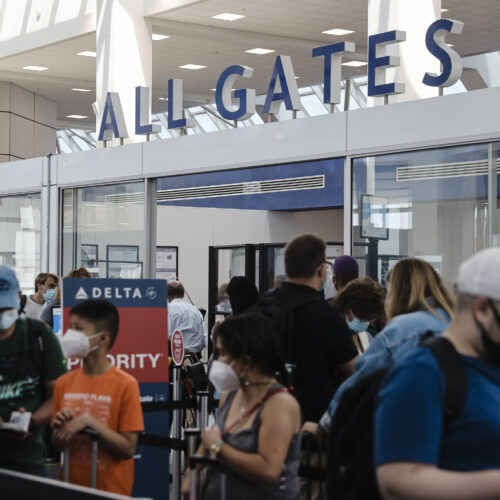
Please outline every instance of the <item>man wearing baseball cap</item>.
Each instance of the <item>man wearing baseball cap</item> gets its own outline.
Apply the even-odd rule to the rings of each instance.
[[[50,421],[53,389],[56,379],[66,371],[63,355],[58,340],[45,323],[19,316],[20,288],[14,271],[6,265],[0,265],[0,443],[0,467],[22,472],[40,475],[47,475],[45,464],[46,452],[41,429]],[[24,432],[2,428],[3,424],[10,421],[12,412],[31,412],[28,430]]]
[[[359,267],[356,259],[351,256],[347,255],[343,255],[334,259],[333,268],[333,283],[337,291],[339,291],[345,287],[349,282],[359,277]]]
[[[383,497],[393,499],[448,499],[500,498],[500,248],[490,248],[474,255],[460,265],[457,281],[457,298],[454,317],[449,327],[443,334],[459,354],[458,367],[464,367],[462,388],[465,399],[458,412],[450,416],[445,413],[445,396],[448,405],[449,384],[445,382],[443,371],[437,360],[428,349],[421,347],[400,360],[390,372],[380,392],[375,421],[375,462],[379,486]]]

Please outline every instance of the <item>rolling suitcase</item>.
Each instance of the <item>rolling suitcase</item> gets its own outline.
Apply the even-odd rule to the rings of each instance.
[[[89,436],[92,444],[91,449],[91,482],[90,487],[96,490],[97,484],[97,475],[98,453],[98,434],[95,430],[88,428],[80,432],[80,434],[84,434]],[[69,450],[70,449],[66,448],[63,453],[63,476],[64,482],[69,482],[69,465],[70,457]]]

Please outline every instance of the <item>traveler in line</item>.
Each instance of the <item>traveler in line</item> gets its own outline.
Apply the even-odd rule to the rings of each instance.
[[[0,421],[8,422],[13,411],[18,411],[22,408],[32,415],[27,433],[17,433],[12,431],[0,430],[0,467],[26,473],[47,476],[47,471],[45,463],[46,449],[43,438],[43,428],[49,423],[52,405],[52,396],[57,378],[66,372],[66,368],[59,341],[47,325],[41,321],[19,316],[20,298],[20,290],[17,278],[13,270],[5,265],[0,266]]]
[[[106,356],[117,338],[119,327],[119,316],[115,306],[106,300],[87,300],[79,303],[70,310],[70,328],[64,335],[61,342],[65,353],[69,356],[83,359],[82,367],[71,371],[56,381],[52,413],[53,441],[60,450],[69,447],[70,483],[89,487],[91,474],[91,443],[89,437],[77,433],[88,427],[98,432],[98,454],[97,489],[131,496],[134,478],[134,456],[138,440],[138,434],[144,430],[144,425],[138,384],[135,378],[116,367],[112,366]]]
[[[56,297],[57,289],[59,283],[59,279],[57,275],[50,273],[40,273],[35,280],[35,293],[27,296],[23,296],[20,310],[28,317],[36,319],[39,319],[46,303],[48,303]]]
[[[168,336],[169,340],[175,330],[180,330],[184,338],[184,348],[187,353],[197,354],[201,352],[206,345],[207,337],[205,332],[202,314],[197,307],[189,303],[184,300],[185,292],[184,285],[179,281],[173,280],[168,282],[167,290],[168,302]]]
[[[459,414],[448,419],[443,413],[444,377],[436,359],[426,348],[416,349],[400,360],[390,372],[379,394],[379,401],[375,419],[375,460],[379,485],[384,499],[424,500],[429,499],[492,499],[500,497],[500,425],[498,415],[500,404],[500,248],[491,248],[477,253],[462,263],[459,269],[457,281],[457,299],[454,317],[443,335],[457,351],[465,369],[465,405]]]
[[[398,261],[387,277],[388,291],[386,310],[389,321],[386,326],[373,340],[367,349],[360,357],[356,365],[356,372],[339,387],[326,412],[321,419],[320,424],[323,430],[328,432],[331,421],[343,392],[360,380],[381,368],[390,366],[394,361],[416,347],[427,332],[433,335],[437,335],[443,332],[448,326],[453,310],[454,299],[433,267],[424,260],[416,258],[407,258]]]
[[[270,319],[258,313],[245,313],[240,315],[229,317],[219,326],[215,339],[214,360],[208,376],[218,391],[222,392],[215,426],[208,428],[203,432],[200,452],[204,451],[219,459],[225,471],[226,477],[227,498],[237,498],[241,500],[272,500],[276,499],[299,500],[298,472],[300,449],[300,409],[295,399],[275,378],[275,372],[281,368],[277,351],[277,344]],[[209,467],[202,495],[203,500],[215,500],[220,498],[220,487],[221,473],[219,468]],[[187,474],[183,486],[184,494],[189,490],[189,478]]]

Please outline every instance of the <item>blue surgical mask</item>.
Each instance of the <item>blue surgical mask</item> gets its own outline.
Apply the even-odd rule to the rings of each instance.
[[[15,322],[18,318],[19,314],[17,309],[10,309],[0,313],[0,331],[5,331],[9,329]]]
[[[347,321],[347,323],[350,329],[351,330],[357,333],[361,332],[366,331],[370,323],[369,321],[363,321],[354,316],[353,315],[353,319],[351,321]]]
[[[50,302],[56,295],[56,289],[48,289],[43,295],[44,299],[46,302]]]

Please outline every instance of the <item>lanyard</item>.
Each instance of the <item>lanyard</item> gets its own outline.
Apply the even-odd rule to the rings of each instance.
[[[279,387],[267,392],[260,400],[259,400],[251,407],[238,419],[230,426],[223,431],[222,436],[224,436],[228,434],[256,410],[265,402],[275,394],[289,391],[286,387]]]

